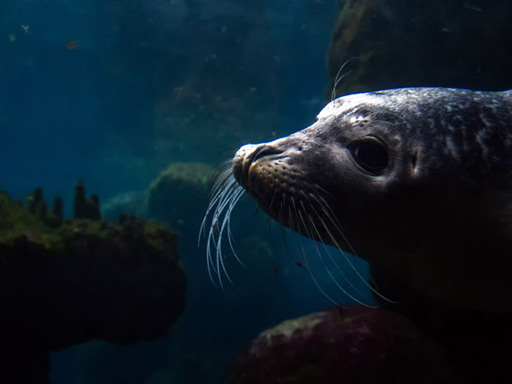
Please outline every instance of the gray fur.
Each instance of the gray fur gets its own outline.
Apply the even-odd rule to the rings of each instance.
[[[512,92],[482,92],[459,89],[433,88],[404,88],[344,96],[329,103],[319,114],[313,125],[289,136],[267,143],[243,146],[233,159],[233,173],[236,179],[270,216],[284,225],[304,235],[360,256],[419,293],[460,306],[495,311],[512,311],[512,237],[510,232],[512,184]],[[375,175],[364,171],[355,159],[353,144],[375,138],[386,148],[389,158],[387,166]]]

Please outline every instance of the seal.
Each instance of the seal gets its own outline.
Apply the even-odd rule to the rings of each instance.
[[[305,236],[355,254],[419,294],[460,307],[497,312],[511,312],[512,306],[512,91],[488,92],[443,88],[405,88],[349,95],[331,101],[319,114],[314,124],[289,136],[261,144],[249,144],[240,148],[233,159],[232,172],[239,185],[276,221]],[[217,201],[230,211],[242,193],[240,188],[229,181],[231,192],[217,193]]]

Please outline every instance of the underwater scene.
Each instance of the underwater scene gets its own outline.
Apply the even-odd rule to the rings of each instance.
[[[512,90],[512,2],[508,0],[389,1],[384,0],[0,0],[0,383],[103,384],[249,384],[512,383]]]

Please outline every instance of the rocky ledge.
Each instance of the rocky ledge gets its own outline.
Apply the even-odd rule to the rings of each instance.
[[[98,339],[120,344],[126,344],[163,337],[185,308],[186,279],[178,255],[177,236],[162,225],[151,223],[135,217],[121,216],[117,224],[108,224],[100,220],[97,196],[86,199],[84,185],[78,184],[73,219],[62,220],[62,200],[56,199],[53,209],[47,211],[40,188],[30,197],[27,209],[0,191],[0,320],[1,354],[0,379],[3,371],[6,382],[47,382],[48,352],[57,350],[82,342]]]

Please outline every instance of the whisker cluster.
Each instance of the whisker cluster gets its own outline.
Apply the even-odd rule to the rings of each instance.
[[[231,164],[218,178],[212,190],[210,202],[202,222],[200,230],[200,237],[206,233],[206,224],[211,216],[211,221],[207,236],[206,245],[207,266],[209,276],[214,285],[219,286],[224,290],[223,274],[231,284],[235,285],[229,275],[225,264],[222,245],[223,245],[223,236],[227,234],[227,241],[230,249],[237,261],[243,264],[234,249],[233,242],[233,238],[230,227],[231,214],[235,206],[244,192],[244,188],[236,182],[231,169]]]
[[[334,304],[339,305],[338,301],[328,294],[315,270],[320,267],[328,278],[343,294],[354,302],[371,307],[365,300],[367,289],[388,302],[394,302],[385,297],[372,286],[355,265],[353,258],[357,253],[343,233],[342,226],[328,203],[329,193],[318,185],[312,184],[309,192],[300,191],[292,194],[278,188],[268,191],[270,203],[266,207],[280,223],[284,224],[294,231],[316,240],[315,247],[316,252],[312,255],[305,251],[302,239],[299,251],[302,261],[300,265],[307,271],[315,285],[324,296]],[[237,261],[243,265],[233,246],[233,238],[230,227],[232,211],[244,192],[244,188],[237,183],[230,163],[227,169],[220,175],[213,188],[210,202],[201,226],[200,235],[206,234],[206,250],[208,274],[212,282],[223,289],[225,280],[235,286],[227,270],[224,251],[226,244]],[[350,270],[363,284],[363,290],[347,274],[347,264]],[[340,245],[340,239],[348,248],[350,253],[344,252]],[[331,244],[334,248],[326,244]]]
[[[363,302],[364,292],[354,284],[344,271],[347,264],[364,285],[379,296],[387,300],[371,286],[356,267],[347,252],[343,251],[337,242],[332,230],[337,232],[350,247],[352,254],[356,253],[344,236],[339,222],[326,201],[321,195],[327,193],[315,185],[317,191],[307,194],[302,191],[300,195],[288,196],[288,223],[291,230],[302,233],[309,238],[319,240],[315,244],[317,261],[324,271],[326,275],[342,293],[356,303],[370,307],[373,305]],[[328,300],[337,305],[341,304],[325,291],[318,278],[312,270],[313,266],[311,258],[304,250],[304,246],[302,244],[300,251],[304,265],[316,287]],[[343,256],[341,261],[332,252],[339,252]],[[337,251],[326,245],[328,243],[336,245]]]

